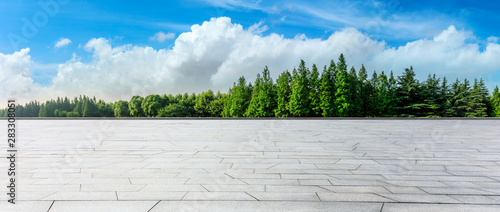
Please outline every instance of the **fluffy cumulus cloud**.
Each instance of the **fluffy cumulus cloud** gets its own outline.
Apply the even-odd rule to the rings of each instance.
[[[59,39],[56,43],[54,47],[56,48],[60,48],[68,45],[72,42],[70,39],[66,38],[63,38]]]
[[[38,94],[34,92],[34,88],[53,97],[64,96],[90,95],[110,101],[129,98],[134,95],[197,92],[209,89],[226,91],[240,75],[252,82],[267,64],[274,79],[285,69],[291,70],[299,64],[300,59],[304,59],[309,67],[314,63],[321,67],[328,64],[331,59],[335,59],[343,52],[349,65],[358,69],[363,62],[369,71],[393,70],[397,76],[406,68],[413,64],[418,77],[425,78],[429,72],[454,77],[485,77],[489,74],[498,72],[500,65],[500,45],[490,40],[482,49],[479,45],[480,41],[475,42],[472,33],[451,26],[430,40],[417,40],[398,47],[390,47],[385,42],[372,40],[369,36],[353,28],[347,28],[336,32],[326,39],[307,38],[304,34],[291,39],[272,33],[266,36],[260,34],[268,28],[259,23],[245,30],[241,25],[232,23],[229,18],[214,18],[199,25],[193,25],[190,31],[179,35],[172,49],[154,49],[150,47],[128,45],[122,46],[112,46],[108,40],[101,38],[93,38],[83,47],[94,56],[90,62],[80,62],[77,56],[58,67],[58,73],[51,86],[41,87],[34,84],[29,76],[29,67],[30,61],[27,49],[8,55],[0,55],[1,73],[0,77],[2,94],[41,99]],[[13,89],[13,85],[18,85],[22,89]]]
[[[159,42],[161,43],[168,39],[171,39],[175,38],[175,34],[170,32],[166,34],[166,33],[159,31],[161,32],[157,32],[153,37],[150,37],[150,40],[154,40]]]
[[[30,58],[28,54],[30,50],[28,47],[12,54],[7,54],[5,55],[0,53],[0,98],[2,102],[6,102],[7,99],[24,100],[35,97],[38,92],[37,91],[38,86],[36,86],[30,76],[31,76],[30,69],[33,63]]]

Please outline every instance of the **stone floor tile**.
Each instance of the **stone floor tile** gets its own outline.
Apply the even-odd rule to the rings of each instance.
[[[205,211],[228,212],[232,212],[236,210],[242,212],[257,212],[280,211],[318,211],[339,212],[352,211],[375,212],[379,212],[382,207],[382,203],[366,203],[344,202],[319,202],[277,201],[178,201],[174,202],[166,201],[160,201],[150,212],[173,211]]]
[[[237,200],[242,201],[257,200],[244,192],[188,192],[183,198],[182,200],[198,200],[196,201],[205,200]]]
[[[500,211],[500,205],[475,205],[453,204],[417,204],[395,203],[385,203],[383,207],[382,212],[412,212],[429,211],[452,212],[493,212]]]
[[[132,192],[122,192],[118,191],[117,194],[118,200],[122,201],[123,200],[131,200],[129,201],[138,200],[180,200],[185,196],[187,192],[164,191],[154,191]]]
[[[317,194],[319,197],[321,201],[332,201],[339,202],[337,201],[354,202],[393,202],[393,200],[374,194],[352,193],[330,193],[318,192]]]
[[[69,211],[74,212],[85,212],[90,211],[101,212],[114,212],[112,211],[120,212],[124,212],[131,211],[129,212],[143,211],[145,212],[151,209],[158,201],[55,201],[51,208],[50,208],[49,212],[65,212]]]
[[[320,201],[316,193],[312,193],[292,192],[246,192],[250,195],[254,197],[260,201]]]
[[[53,202],[54,201],[18,201],[14,202],[17,204],[12,204],[6,201],[1,201],[0,203],[0,207],[2,211],[9,211],[13,212],[17,211],[21,212],[28,211],[48,211]]]

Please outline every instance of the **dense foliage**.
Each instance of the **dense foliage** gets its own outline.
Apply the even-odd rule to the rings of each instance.
[[[405,69],[401,76],[394,77],[393,73],[388,74],[374,72],[370,79],[363,64],[357,72],[353,66],[349,69],[342,53],[336,63],[332,60],[329,66],[324,66],[321,74],[315,64],[309,69],[303,59],[293,72],[284,71],[274,82],[267,67],[257,77],[253,85],[242,76],[226,94],[209,90],[200,94],[166,95],[133,96],[129,102],[121,100],[113,103],[109,103],[85,96],[72,99],[66,97],[44,102],[33,101],[17,107],[17,116],[24,117],[321,117],[392,117],[396,116],[411,117],[484,117],[491,116],[500,117],[500,94],[498,85],[490,96],[483,79],[475,79],[472,85],[467,79],[449,84],[446,78],[441,79],[431,74],[424,83],[418,81],[412,67]],[[6,117],[6,110],[0,110],[0,117]]]

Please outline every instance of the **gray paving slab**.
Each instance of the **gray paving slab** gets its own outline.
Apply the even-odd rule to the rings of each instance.
[[[159,201],[55,201],[51,208],[50,208],[49,212],[65,212],[69,211],[76,212],[86,212],[90,211],[101,212],[128,212],[147,211],[151,209]]]
[[[96,209],[103,207],[121,208],[132,202],[149,207],[157,203],[154,210],[185,207],[202,202],[207,209],[229,209],[245,203],[252,211],[264,209],[277,210],[292,207],[311,211],[332,210],[344,207],[379,211],[385,201],[384,210],[395,208],[439,208],[437,203],[461,210],[467,206],[472,210],[496,208],[500,203],[500,144],[498,141],[500,120],[486,119],[469,120],[417,119],[371,119],[343,120],[335,119],[269,120],[171,119],[109,120],[105,119],[85,120],[24,120],[19,121],[17,198],[28,210],[42,208],[53,203],[54,210],[61,210],[72,204],[83,207],[92,202],[97,203]],[[0,181],[7,182],[7,175],[0,175]],[[0,145],[0,151],[6,152],[6,145]],[[0,161],[0,165],[8,167],[7,161]],[[7,198],[4,194],[0,199],[5,203]],[[5,137],[5,132],[0,130],[0,137]]]
[[[414,212],[429,211],[452,212],[495,212],[500,211],[500,205],[476,205],[454,204],[412,204],[390,203],[385,203],[383,207],[382,212]]]
[[[7,202],[8,201],[4,201],[0,202],[0,210],[5,211],[48,211],[53,202],[54,201],[17,201],[16,204],[12,204]]]
[[[277,201],[194,201],[160,201],[150,212],[171,211],[205,211],[228,212],[239,211],[243,212],[276,211],[314,211],[343,212],[347,211],[380,212],[383,203],[365,203],[343,202],[319,202]]]

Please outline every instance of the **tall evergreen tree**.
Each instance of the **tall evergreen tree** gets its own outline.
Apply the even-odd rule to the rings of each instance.
[[[419,104],[420,111],[416,111],[419,112],[417,116],[424,116],[431,117],[440,116],[440,110],[441,110],[439,102],[440,97],[439,96],[439,92],[440,88],[439,87],[440,79],[436,77],[435,73],[432,77],[429,73],[427,81],[423,84],[421,93],[422,97],[422,103]]]
[[[259,92],[260,92],[259,96],[258,97],[259,101],[258,116],[261,117],[269,117],[274,116],[274,110],[275,110],[277,106],[276,99],[276,86],[273,81],[270,75],[270,73],[268,67],[266,66],[262,74],[262,79]]]
[[[335,87],[335,72],[336,66],[333,60],[332,60],[327,70],[325,65],[321,78],[319,91],[320,101],[320,107],[322,112],[322,116],[327,117],[332,117],[336,115],[336,108],[334,95],[336,90]]]
[[[339,62],[338,62],[336,67],[335,86],[336,84],[335,100],[338,112],[337,116],[344,117],[350,116],[352,112],[351,93],[350,91],[351,87],[350,77],[347,71],[347,67],[345,59],[342,53],[339,58]]]
[[[396,81],[393,77],[391,71],[391,78],[388,79],[387,75],[382,71],[378,77],[375,71],[373,76],[378,78],[375,80],[371,80],[375,82],[369,85],[373,87],[374,93],[372,102],[375,107],[370,108],[375,108],[374,112],[374,116],[392,116],[394,113],[395,93],[392,87],[391,81]]]
[[[397,96],[397,106],[398,114],[405,116],[414,116],[418,115],[421,111],[420,105],[421,101],[421,88],[419,83],[417,79],[415,79],[415,74],[411,66],[410,69],[406,68],[402,76],[399,76],[398,79]]]
[[[368,77],[366,69],[363,63],[358,73],[359,93],[359,100],[361,105],[359,107],[360,113],[359,115],[364,117],[369,116],[375,116],[375,113],[373,109],[373,105],[375,104],[373,100],[374,92],[373,86],[368,82]]]
[[[319,77],[319,73],[316,65],[314,64],[313,64],[311,73],[310,78],[309,100],[310,104],[310,116],[316,117],[322,115],[322,112],[320,104],[321,102],[319,94],[320,81]]]
[[[246,111],[244,115],[246,117],[260,117],[259,109],[260,107],[260,100],[259,96],[261,93],[261,89],[262,79],[260,75],[261,74],[257,74],[257,77],[253,87],[253,89],[250,102]]]
[[[450,113],[451,107],[452,105],[450,100],[452,97],[452,93],[448,84],[447,83],[447,79],[448,78],[444,77],[440,87],[439,89],[439,93],[438,104],[439,104],[441,109],[439,112],[439,114],[443,117],[449,117],[453,115]]]
[[[302,59],[297,71],[294,71],[294,75],[292,79],[292,90],[289,105],[289,111],[292,116],[301,117],[308,116],[310,113],[310,103],[309,99],[310,89],[310,83],[309,81],[310,73],[309,69],[305,65],[305,63]]]
[[[252,89],[253,89],[251,84],[247,84],[245,79],[243,76],[239,78],[238,83],[234,88],[234,89],[231,95],[231,107],[229,111],[231,117],[243,117],[248,107],[249,103],[251,99]]]
[[[290,113],[288,109],[289,101],[290,101],[291,89],[290,82],[291,84],[291,75],[287,69],[285,72],[281,73],[276,81],[277,87],[276,92],[276,104],[277,104],[276,108],[274,112],[276,117],[286,117],[290,115]]]
[[[471,111],[469,103],[468,105],[470,94],[470,87],[469,82],[466,78],[462,84],[458,79],[452,84],[453,94],[451,98],[450,97],[451,106],[449,112],[447,113],[452,115],[451,116],[465,117],[467,112],[467,111]]]
[[[85,98],[82,105],[83,111],[82,116],[85,117],[99,117],[100,115],[98,107],[97,107],[95,102],[94,99],[86,98]]]
[[[475,79],[473,87],[469,97],[468,106],[469,111],[466,111],[466,116],[469,117],[488,117],[487,113],[486,94],[488,93],[485,93],[482,87],[479,82]]]
[[[497,85],[494,90],[492,94],[491,99],[493,110],[493,116],[498,117],[500,117],[500,93],[498,85]]]
[[[351,67],[349,74],[349,82],[350,86],[349,93],[350,99],[349,101],[351,105],[349,116],[359,117],[364,115],[362,112],[362,100],[360,94],[361,96],[361,88],[357,73],[354,67]]]

